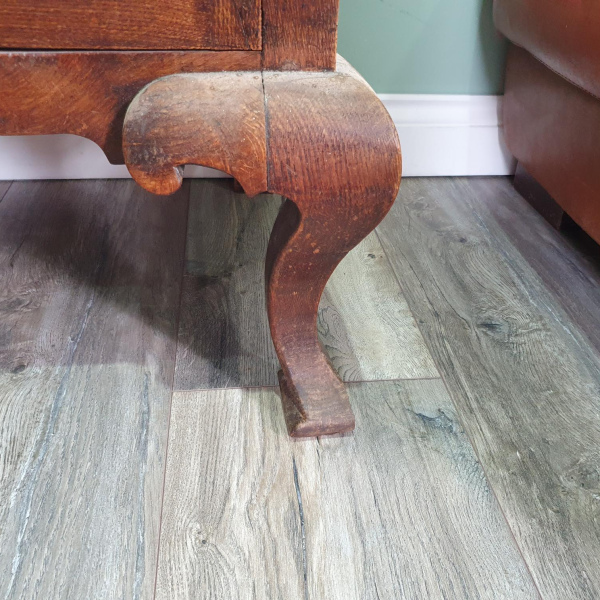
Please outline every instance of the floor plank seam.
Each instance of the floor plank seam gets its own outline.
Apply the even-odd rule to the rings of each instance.
[[[191,195],[191,184],[188,184],[187,207],[185,224],[183,228],[184,237],[179,285],[179,292],[178,307],[175,322],[175,333],[174,356],[171,383],[171,389],[169,407],[169,412],[167,422],[167,430],[164,457],[164,465],[161,492],[160,507],[158,530],[158,540],[156,553],[154,581],[152,600],[156,598],[158,579],[161,540],[166,480],[167,461],[168,455],[170,436],[174,390],[177,362],[177,354],[179,342],[179,330],[181,313],[181,309],[183,298],[183,283],[185,272],[187,246],[189,218]]]
[[[450,399],[455,410],[458,422],[466,437],[482,470],[484,476],[488,487],[494,498],[518,552],[529,575],[540,600],[544,600],[539,587],[532,570],[524,555],[523,551],[518,542],[494,487],[492,485],[478,451],[469,432],[464,426],[461,412],[441,370],[435,355],[430,347],[430,343],[424,333],[420,324],[409,306],[417,327],[440,375],[440,379]],[[375,231],[380,242],[387,261],[402,293],[403,292],[399,277],[393,264],[389,257],[387,250],[381,239],[377,228]],[[405,296],[408,302],[408,297]]]
[[[309,598],[308,582],[307,548],[306,550],[306,533],[304,511],[302,497],[299,485],[297,465],[296,462],[295,457],[292,457],[292,463],[294,484],[297,498],[301,532],[301,538],[303,570],[303,576],[304,598],[306,600]]]

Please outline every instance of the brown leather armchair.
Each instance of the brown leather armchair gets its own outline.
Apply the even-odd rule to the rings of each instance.
[[[496,26],[512,42],[507,65],[504,106],[504,126],[507,145],[519,162],[516,183],[527,181],[527,173],[544,188],[550,197],[540,203],[540,195],[529,194],[529,199],[558,226],[563,210],[595,240],[600,243],[600,0],[494,0],[494,14]],[[552,197],[557,204],[552,210]]]

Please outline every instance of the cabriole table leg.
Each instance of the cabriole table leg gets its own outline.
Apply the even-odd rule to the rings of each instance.
[[[171,193],[181,185],[180,165],[191,163],[217,168],[233,175],[250,196],[266,191],[286,197],[271,236],[266,262],[267,305],[272,336],[281,365],[280,382],[285,416],[290,436],[302,437],[346,432],[354,428],[354,418],[343,383],[334,371],[319,342],[316,327],[318,304],[326,282],[343,257],[377,226],[392,205],[398,191],[401,169],[399,142],[394,124],[373,91],[341,57],[336,72],[256,72],[173,75],[151,83],[134,99],[126,115],[123,134],[125,161],[134,178],[145,188],[156,193]]]

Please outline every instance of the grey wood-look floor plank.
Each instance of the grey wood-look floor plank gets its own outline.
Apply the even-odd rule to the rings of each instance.
[[[278,363],[270,337],[266,312],[264,284],[264,263],[269,235],[281,203],[278,197],[266,195],[250,200],[243,194],[234,192],[231,180],[211,180],[192,181],[186,252],[186,267],[183,287],[175,384],[175,389],[213,388],[265,385],[277,385]]]
[[[187,214],[187,190],[166,201],[146,194],[131,181],[14,183],[0,205],[0,437],[1,450],[0,507],[0,595],[6,599],[106,598],[149,599],[153,597],[164,469]]]
[[[227,600],[285,598],[290,600],[303,597],[302,542],[292,468],[292,447],[289,443],[277,397],[272,389],[230,389],[190,392],[175,392],[173,398],[156,594],[156,600],[206,598]]]
[[[231,183],[226,180],[206,180],[192,183],[188,238],[175,388],[186,390],[191,389],[277,385],[278,362],[270,338],[265,306],[264,283],[264,263],[269,235],[281,203],[280,197],[265,195],[253,200],[232,191]],[[369,237],[344,260],[327,285],[319,310],[319,332],[336,368],[346,381],[437,377],[438,373],[375,235]]]
[[[540,277],[567,313],[570,318],[590,340],[598,352],[600,352],[600,247],[592,241],[583,239],[579,231],[556,231],[523,199],[505,178],[481,179],[475,178],[470,182],[474,192],[480,200],[479,207],[481,214],[493,219],[503,229],[510,240]]]
[[[319,307],[318,324],[320,338],[334,366],[344,381],[353,382],[404,379],[437,378],[439,374],[377,237],[373,232],[347,255],[335,271],[327,284]]]
[[[357,419],[356,433],[342,437],[296,441],[287,438],[279,399],[274,389],[240,389],[175,392],[173,400],[157,584],[157,600],[181,600],[191,598],[356,600],[445,598],[485,600],[495,598],[518,599],[539,597],[475,455],[455,416],[453,406],[440,380],[405,381],[349,384],[349,391]]]
[[[397,203],[379,229],[379,235],[440,370],[445,379],[465,427],[541,593],[545,600],[600,598],[600,363],[594,348],[482,204],[482,182],[476,187],[468,180],[405,180]]]

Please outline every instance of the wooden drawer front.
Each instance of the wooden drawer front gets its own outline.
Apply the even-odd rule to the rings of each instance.
[[[132,49],[147,50],[192,49],[223,50],[232,49],[259,50],[261,46],[261,8],[259,0],[27,0],[0,0],[0,48],[9,49]]]

